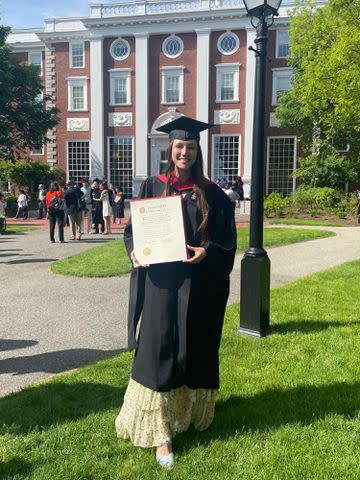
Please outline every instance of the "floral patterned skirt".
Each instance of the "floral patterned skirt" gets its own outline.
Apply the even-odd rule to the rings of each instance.
[[[121,410],[115,421],[115,425],[118,438],[129,439],[136,446],[148,448],[163,445],[171,440],[175,434],[187,430],[191,422],[197,430],[206,430],[213,421],[217,390],[203,389],[194,390],[185,386],[166,392],[160,392],[154,391],[130,379],[124,398]]]

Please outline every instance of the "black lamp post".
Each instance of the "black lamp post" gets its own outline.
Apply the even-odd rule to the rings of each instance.
[[[240,324],[238,332],[257,337],[266,336],[270,330],[270,261],[263,247],[263,213],[264,191],[264,135],[265,113],[265,87],[266,75],[268,28],[273,24],[275,15],[277,15],[282,0],[244,0],[244,4],[251,19],[251,23],[256,30],[255,44],[257,48],[249,47],[255,52],[256,60],[255,83],[255,96],[253,134],[250,225],[250,236],[249,247],[245,252],[241,263]]]

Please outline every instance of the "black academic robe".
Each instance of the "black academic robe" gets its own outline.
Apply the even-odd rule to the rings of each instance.
[[[178,262],[151,265],[150,267],[133,269],[131,274],[128,325],[128,349],[136,349],[131,377],[144,386],[156,391],[167,391],[185,385],[192,389],[200,388],[213,389],[219,388],[219,365],[218,354],[225,310],[229,292],[229,275],[232,270],[236,248],[236,231],[233,212],[229,199],[215,183],[208,182],[205,189],[206,198],[209,205],[209,213],[206,244],[207,255],[204,260],[194,265]],[[183,192],[185,224],[188,244],[194,246],[200,246],[201,240],[197,228],[201,220],[196,197],[192,189]],[[165,186],[163,182],[156,177],[150,177],[142,185],[139,197],[144,198],[162,196]],[[125,229],[124,238],[128,254],[133,250],[131,218]],[[138,338],[136,338],[136,328],[141,317],[141,323]],[[174,189],[171,194],[181,194]]]

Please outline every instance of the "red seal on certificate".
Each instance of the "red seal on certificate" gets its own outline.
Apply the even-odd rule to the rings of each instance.
[[[145,207],[141,207],[140,209],[139,207],[139,212],[142,214],[146,213],[145,212]]]

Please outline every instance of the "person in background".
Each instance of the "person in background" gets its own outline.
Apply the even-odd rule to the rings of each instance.
[[[102,209],[103,208],[102,201],[100,201],[101,191],[100,192],[99,182],[94,181],[92,185],[92,190],[91,192],[93,209],[92,212],[92,220],[94,228],[94,234],[99,234],[99,224],[101,227],[101,233],[104,233],[105,227]]]
[[[94,202],[101,203],[102,205],[102,213],[104,225],[105,229],[103,233],[104,235],[108,235],[111,233],[110,230],[110,219],[112,215],[113,214],[112,209],[110,202],[109,195],[108,186],[106,182],[102,182],[100,185],[100,189],[101,193],[99,198],[94,198]]]
[[[90,233],[90,229],[92,224],[92,203],[91,190],[88,179],[83,179],[82,184],[81,190],[83,193],[83,197],[85,205],[85,209],[83,211],[83,232]],[[86,223],[86,229],[85,226],[85,219],[87,220]]]
[[[20,215],[25,219],[29,218],[28,217],[28,199],[24,189],[19,189],[19,194],[17,200],[18,207],[17,212],[15,216],[16,220],[19,216]]]
[[[67,189],[64,194],[65,201],[69,218],[70,226],[72,234],[69,240],[81,240],[82,230],[82,199],[83,193],[72,180],[67,183]]]
[[[238,183],[234,182],[225,190],[225,194],[229,197],[233,210],[234,215],[235,215],[235,211],[236,203],[239,199],[240,198],[238,193],[237,192],[237,184]]]
[[[115,220],[119,219],[119,223],[121,226],[121,219],[124,218],[124,202],[123,193],[120,187],[115,187],[115,194],[113,206],[113,223],[115,224],[118,222]]]
[[[55,244],[55,228],[56,222],[58,225],[58,234],[60,243],[64,243],[64,226],[65,208],[64,195],[57,182],[52,182],[49,190],[46,194],[46,206],[48,213],[49,221],[50,241]]]
[[[46,217],[46,191],[43,184],[39,184],[38,189],[38,219],[42,219],[45,215]]]
[[[7,202],[2,192],[0,192],[0,232],[4,229],[6,216],[6,212]]]

